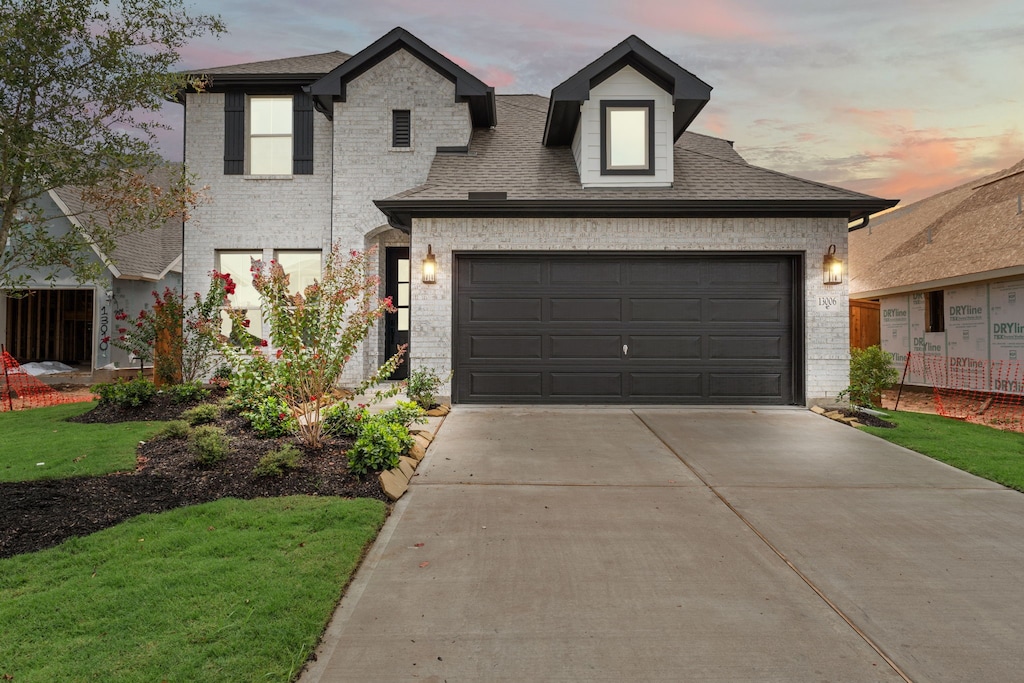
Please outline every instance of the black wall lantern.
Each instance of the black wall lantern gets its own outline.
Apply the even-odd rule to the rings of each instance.
[[[823,284],[827,285],[842,284],[842,260],[835,256],[836,245],[832,244],[829,248],[823,260]]]
[[[431,250],[431,245],[428,244],[428,251],[422,262],[422,282],[426,284],[434,284],[436,281],[436,260]]]

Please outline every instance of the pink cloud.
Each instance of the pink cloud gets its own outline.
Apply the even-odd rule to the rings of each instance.
[[[487,84],[498,89],[503,89],[511,86],[516,82],[517,78],[515,74],[508,70],[494,65],[478,66],[466,59],[450,53],[442,52],[444,56],[450,59],[456,64],[482,80]]]
[[[747,9],[730,0],[718,0],[714,2],[703,0],[634,0],[620,6],[627,20],[660,31],[672,31],[719,39],[744,39],[765,42],[774,42],[784,37],[781,31],[773,27],[774,23],[768,15]]]

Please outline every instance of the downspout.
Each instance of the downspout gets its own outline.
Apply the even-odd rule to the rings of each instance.
[[[848,227],[848,232],[851,232],[865,228],[869,225],[870,219],[870,215],[864,215],[861,220],[862,222],[858,225],[854,227]]]

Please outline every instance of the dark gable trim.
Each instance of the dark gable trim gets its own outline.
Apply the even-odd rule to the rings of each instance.
[[[601,175],[655,175],[655,146],[654,141],[655,111],[655,100],[602,100],[600,110],[600,139]],[[608,152],[607,145],[609,137],[607,108],[643,108],[647,110],[647,154],[648,164],[646,168],[631,169],[613,168],[608,168]]]
[[[244,175],[245,139],[245,112],[246,94],[242,92],[226,92],[224,99],[224,175]]]
[[[496,112],[494,89],[448,59],[401,27],[397,27],[305,89],[318,100],[320,108],[329,110],[328,101],[346,101],[346,84],[399,50],[405,49],[440,74],[455,84],[456,100],[468,102],[474,127],[490,127],[496,125]]]
[[[628,38],[552,90],[543,140],[544,146],[563,146],[570,145],[580,118],[580,105],[590,98],[590,90],[625,66],[631,66],[654,83],[672,95],[674,104],[673,125],[674,141],[678,139],[710,99],[711,86],[687,71],[634,35]]]
[[[474,198],[465,200],[380,200],[373,202],[387,216],[390,225],[405,232],[411,232],[412,218],[471,217],[581,217],[626,218],[756,217],[770,216],[781,217],[838,217],[853,220],[890,208],[896,204],[897,200],[870,199],[858,200],[573,200],[511,200]]]

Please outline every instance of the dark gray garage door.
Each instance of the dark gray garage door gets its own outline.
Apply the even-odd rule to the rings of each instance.
[[[660,256],[505,254],[457,256],[454,400],[483,403],[728,403],[789,404],[803,397],[797,378],[803,367],[794,358],[794,330],[798,324],[794,284],[796,256],[687,255]]]

